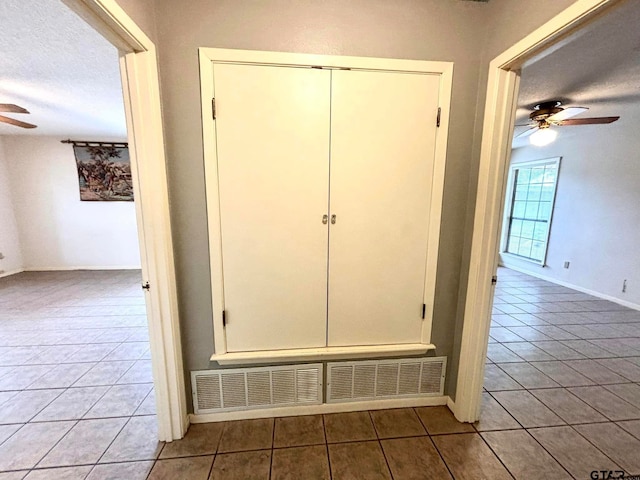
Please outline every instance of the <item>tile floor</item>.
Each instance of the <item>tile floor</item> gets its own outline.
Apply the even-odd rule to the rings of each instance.
[[[17,479],[78,479],[135,478],[135,473],[118,473],[127,471],[148,473],[153,462],[132,462],[138,460],[154,460],[162,445],[158,443],[146,317],[139,271],[75,271],[71,272],[34,272],[18,274],[0,279],[0,480]]]
[[[640,475],[640,335],[640,313],[504,269],[499,276],[488,356],[482,420],[474,425],[457,423],[445,406],[192,425],[184,440],[165,444],[156,441],[143,306],[138,276],[129,272],[73,272],[17,275],[0,281],[0,480],[17,479],[208,480],[241,479],[495,479],[592,479],[591,470],[622,471]]]

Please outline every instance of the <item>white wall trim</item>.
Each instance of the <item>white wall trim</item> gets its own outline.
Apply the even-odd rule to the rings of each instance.
[[[338,360],[347,359],[395,357],[409,355],[422,355],[431,350],[435,350],[436,346],[432,344],[423,344],[399,344],[364,346],[348,346],[274,350],[226,353],[222,354],[213,354],[210,359],[222,365],[263,364],[294,362],[317,360]]]
[[[148,281],[151,287],[146,295],[147,315],[149,325],[152,366],[156,399],[159,438],[162,442],[183,438],[188,426],[188,420],[178,312],[174,262],[160,98],[157,60],[155,46],[145,34],[114,0],[63,0],[66,4],[121,51],[120,65],[133,178],[137,220],[143,277],[143,282]]]
[[[505,191],[505,173],[508,168],[519,82],[516,69],[551,45],[560,41],[590,20],[601,14],[620,0],[579,0],[490,62],[484,117],[472,242],[455,402],[453,412],[459,421],[474,422],[479,418],[483,380],[490,321],[493,292],[491,280],[496,271]]]
[[[220,220],[220,201],[219,197],[215,129],[211,99],[215,97],[214,84],[213,62],[297,66],[321,66],[331,68],[343,68],[421,73],[440,75],[440,85],[438,102],[441,109],[440,125],[436,133],[427,252],[425,282],[423,299],[426,306],[426,317],[422,323],[421,342],[426,345],[431,344],[431,336],[437,267],[437,259],[439,242],[451,98],[453,75],[453,63],[449,62],[307,54],[210,48],[200,47],[199,51],[204,155],[210,259],[215,356],[227,353],[225,330],[221,320],[224,307],[223,267]]]
[[[24,272],[26,270],[22,268],[18,268],[20,269],[16,269],[8,271],[7,271],[0,273],[0,278],[6,277],[20,273]]]
[[[446,396],[433,396],[431,397],[362,401],[358,402],[338,403],[272,408],[203,414],[190,414],[190,423],[202,423],[226,421],[245,419],[251,419],[324,414],[398,408],[448,405],[450,398]]]
[[[36,272],[39,271],[65,271],[88,270],[139,270],[141,269],[140,265],[132,266],[115,266],[111,265],[107,266],[95,266],[48,266],[26,267],[20,271]]]
[[[640,304],[633,303],[616,297],[592,290],[548,276],[527,270],[523,268],[504,261],[504,259],[500,262],[506,268],[526,274],[549,282],[555,284],[569,288],[605,300],[636,310],[640,311]]]

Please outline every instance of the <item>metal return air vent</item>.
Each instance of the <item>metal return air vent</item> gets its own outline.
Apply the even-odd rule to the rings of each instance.
[[[194,408],[195,414],[200,414],[271,407],[318,404],[322,402],[322,364],[305,364],[303,365],[262,367],[197,371],[191,372]]]
[[[386,398],[396,398],[430,396],[443,395],[446,366],[446,357],[429,357],[431,358],[343,362],[328,363],[327,390],[327,403],[339,403],[349,401],[359,401]]]

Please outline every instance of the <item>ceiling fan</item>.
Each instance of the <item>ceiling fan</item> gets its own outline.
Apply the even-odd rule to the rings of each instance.
[[[37,127],[35,125],[25,122],[1,115],[0,116],[0,122],[1,122],[16,126],[29,129]],[[0,104],[0,112],[14,113],[25,114],[29,114],[29,111],[17,105],[13,104]]]
[[[557,132],[548,128],[552,126],[589,125],[594,124],[608,124],[617,121],[620,116],[583,118],[575,119],[570,118],[588,110],[588,107],[569,107],[563,108],[560,101],[548,101],[536,105],[529,116],[530,120],[529,124],[515,126],[529,126],[531,127],[515,137],[522,138],[530,136],[530,142],[535,145],[540,146],[546,145],[552,142],[557,136]]]

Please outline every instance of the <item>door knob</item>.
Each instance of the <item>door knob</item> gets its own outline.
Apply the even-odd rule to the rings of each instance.
[[[322,219],[322,223],[326,225],[328,222],[328,215],[324,214],[326,215],[323,215]]]
[[[336,222],[336,215],[334,214],[335,215],[331,215],[331,224],[335,224]]]

